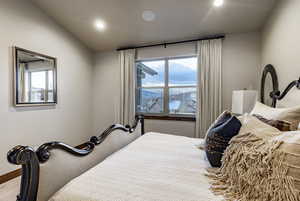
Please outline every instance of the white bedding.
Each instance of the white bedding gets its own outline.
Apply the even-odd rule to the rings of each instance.
[[[222,197],[213,195],[209,189],[209,179],[204,175],[205,168],[209,166],[204,153],[195,146],[201,143],[201,140],[164,134],[154,133],[148,133],[111,156],[96,166],[70,182],[66,185],[49,200],[52,201],[218,201],[223,200]]]

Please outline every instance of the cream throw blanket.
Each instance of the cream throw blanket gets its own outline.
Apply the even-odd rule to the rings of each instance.
[[[49,201],[221,201],[224,197],[215,195],[209,190],[210,185],[209,180],[205,175],[206,169],[209,165],[205,158],[205,153],[197,148],[197,144],[201,143],[201,140],[197,139],[154,133],[148,133],[111,156],[93,168],[69,183],[53,196]]]
[[[292,135],[293,139],[289,138],[286,134],[268,125],[261,122],[254,117],[245,115],[242,120],[243,124],[240,133],[231,140],[229,145],[224,154],[222,161],[222,168],[211,170],[209,176],[213,179],[212,189],[216,194],[225,196],[226,200],[233,201],[237,200],[240,201],[300,201],[300,195],[299,190],[297,187],[298,180],[300,177],[299,161],[300,157],[299,153],[300,151],[300,133],[295,133]]]

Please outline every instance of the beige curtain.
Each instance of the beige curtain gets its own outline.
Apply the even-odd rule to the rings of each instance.
[[[19,97],[18,97],[21,102],[26,102],[26,91],[25,74],[26,64],[24,63],[20,63],[19,66],[19,88],[20,86],[19,91]]]
[[[222,39],[216,39],[214,40],[209,40],[199,41],[197,45],[198,65],[198,81],[197,94],[198,108],[196,116],[196,133],[195,137],[199,138],[203,138],[207,130],[211,124],[218,116],[222,111],[222,47]]]
[[[120,109],[119,118],[118,122],[124,125],[129,124],[131,125],[133,123],[135,115],[135,82],[136,78],[135,71],[135,61],[136,51],[132,49],[133,50],[128,50],[120,51],[119,54],[120,69],[121,75],[120,79],[121,83],[120,88]]]

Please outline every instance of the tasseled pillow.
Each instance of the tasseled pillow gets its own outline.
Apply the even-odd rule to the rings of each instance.
[[[233,136],[237,135],[241,127],[241,124],[239,120],[234,116],[232,116],[230,112],[226,111],[224,111],[209,129],[207,132],[206,138],[205,139],[205,143],[204,147],[208,160],[212,167],[220,167],[221,165],[221,161],[224,152],[227,147],[229,142]]]

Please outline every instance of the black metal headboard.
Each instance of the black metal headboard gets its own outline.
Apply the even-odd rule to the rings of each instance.
[[[266,78],[268,74],[270,74],[272,79],[272,90],[269,95],[272,100],[272,107],[276,107],[276,104],[278,100],[282,100],[293,87],[298,87],[296,88],[300,89],[300,77],[299,80],[292,81],[285,89],[282,93],[279,90],[278,77],[275,68],[270,64],[269,64],[265,66],[262,77],[261,84],[261,102],[264,103],[266,102],[265,91]]]

